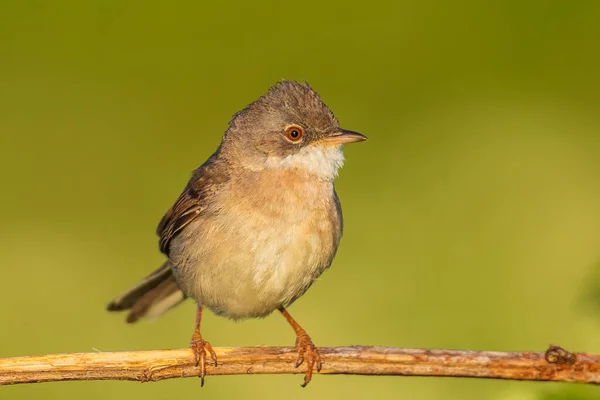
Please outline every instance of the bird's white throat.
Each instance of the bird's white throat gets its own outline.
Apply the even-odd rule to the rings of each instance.
[[[332,180],[337,177],[339,168],[343,167],[344,157],[341,146],[330,146],[308,145],[296,153],[282,158],[276,157],[268,157],[264,165],[268,168],[285,169],[296,169],[304,171],[309,174],[318,176],[323,179]]]

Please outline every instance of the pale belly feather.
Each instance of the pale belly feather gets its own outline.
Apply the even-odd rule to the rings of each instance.
[[[262,212],[248,208],[248,204],[232,205],[226,213],[198,218],[172,243],[171,252],[175,275],[186,294],[218,314],[235,319],[266,316],[282,305],[288,305],[304,293],[319,275],[330,265],[338,245],[341,233],[341,221],[334,201],[328,201],[316,205],[296,204],[291,212],[277,209],[277,216],[270,212]]]

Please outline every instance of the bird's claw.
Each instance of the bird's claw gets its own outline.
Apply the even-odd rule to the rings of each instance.
[[[204,386],[204,379],[206,375],[206,361],[207,352],[209,353],[214,363],[214,366],[217,367],[217,359],[216,354],[213,349],[209,342],[204,340],[199,334],[195,333],[192,339],[190,347],[193,352],[195,358],[195,362],[196,367],[200,366],[200,372],[199,376],[201,380],[201,386]]]
[[[314,367],[319,373],[322,367],[322,361],[318,350],[310,338],[307,334],[299,334],[296,341],[296,346],[298,353],[298,357],[294,365],[297,368],[306,361],[306,372],[304,382],[301,386],[304,387],[311,381]]]

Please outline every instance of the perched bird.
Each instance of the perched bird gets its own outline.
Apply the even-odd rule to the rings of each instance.
[[[343,224],[340,203],[334,187],[334,181],[343,162],[342,144],[367,140],[364,135],[340,128],[339,122],[317,93],[306,83],[282,81],[269,89],[268,93],[234,115],[217,151],[195,171],[181,195],[160,222],[157,229],[160,249],[168,258],[166,262],[137,285],[112,301],[106,308],[111,311],[130,310],[126,322],[136,322],[139,318],[159,316],[189,297],[197,302],[197,318],[191,345],[203,384],[208,353],[217,366],[216,356],[211,346],[200,334],[201,317],[204,306],[221,316],[233,319],[264,317],[278,309],[296,332],[297,368],[305,361],[307,367],[303,387],[310,382],[314,366],[319,371],[321,367],[319,352],[306,332],[291,316],[285,308],[306,292],[311,285],[331,264],[341,239]]]

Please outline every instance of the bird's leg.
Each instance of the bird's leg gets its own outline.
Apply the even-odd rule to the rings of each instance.
[[[297,338],[295,347],[298,349],[298,357],[294,366],[297,368],[306,360],[306,365],[307,369],[302,387],[305,387],[310,381],[312,377],[313,369],[316,365],[317,372],[320,372],[322,365],[320,355],[316,347],[307,333],[292,317],[283,306],[279,308],[279,310],[293,328],[296,333]]]
[[[206,358],[207,352],[210,353],[211,357],[214,362],[215,368],[217,365],[217,357],[210,343],[203,339],[200,333],[200,328],[202,313],[202,307],[198,304],[196,319],[196,325],[191,342],[191,349],[195,355],[196,366],[200,365],[200,370],[201,386],[204,386],[204,378],[206,375]]]

